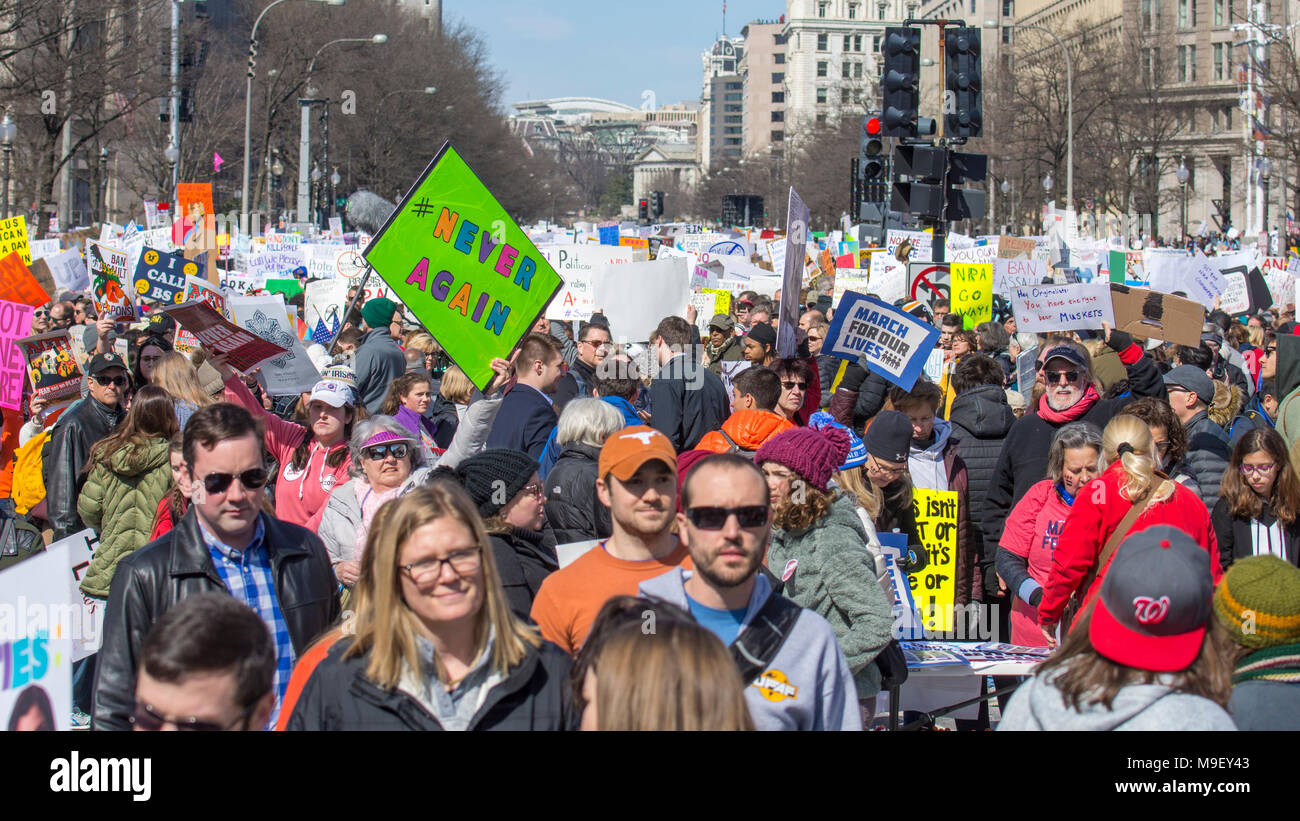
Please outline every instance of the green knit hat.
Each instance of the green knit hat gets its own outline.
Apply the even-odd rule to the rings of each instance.
[[[1221,581],[1214,595],[1214,613],[1221,624],[1228,629],[1234,641],[1246,647],[1259,649],[1300,642],[1300,570],[1277,556],[1261,555],[1238,560],[1231,567]]]

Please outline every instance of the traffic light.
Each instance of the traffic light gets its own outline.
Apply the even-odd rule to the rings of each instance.
[[[947,168],[947,149],[940,147],[913,145],[896,146],[893,158],[897,181],[893,185],[891,197],[891,208],[896,211],[914,214],[932,219],[943,218],[944,200],[943,178]]]
[[[953,137],[980,137],[982,128],[981,93],[981,29],[973,27],[955,28],[945,33],[946,63],[947,72],[944,108],[946,120],[946,132]]]
[[[886,27],[885,32],[883,76],[882,81],[882,136],[909,138],[935,133],[935,122],[929,118],[919,118],[919,80],[921,33],[918,27]]]
[[[888,178],[887,156],[885,152],[885,141],[881,135],[882,125],[880,118],[876,116],[863,116],[861,122],[858,170],[858,175],[861,182],[861,202],[883,204],[887,196]]]
[[[947,183],[948,220],[982,219],[985,213],[985,192],[980,189],[973,189],[961,187],[967,182],[981,182],[987,178],[987,155],[956,152],[951,152],[949,159],[949,169]]]
[[[648,207],[648,200],[642,197],[639,201],[638,214],[640,220],[649,220]]]
[[[664,193],[660,191],[651,192],[650,213],[651,218],[657,219],[662,216],[664,212]]]

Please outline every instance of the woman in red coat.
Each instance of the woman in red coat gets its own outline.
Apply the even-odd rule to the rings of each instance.
[[[1096,564],[1105,545],[1133,505],[1132,500],[1155,492],[1153,501],[1131,526],[1130,535],[1156,524],[1170,524],[1184,531],[1210,553],[1215,583],[1222,577],[1217,540],[1205,503],[1194,493],[1154,473],[1156,462],[1154,440],[1147,425],[1133,415],[1122,414],[1113,418],[1103,433],[1103,459],[1110,467],[1097,479],[1085,486],[1079,493],[1068,515],[1052,563],[1052,568],[1039,609],[1039,625],[1051,648],[1056,646],[1055,631],[1069,599]],[[1100,587],[1108,568],[1102,567],[1084,596],[1080,616],[1087,610]]]

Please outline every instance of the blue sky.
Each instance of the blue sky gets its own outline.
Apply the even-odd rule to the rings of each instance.
[[[644,90],[652,90],[659,105],[699,99],[702,77],[700,56],[722,32],[722,0],[651,0],[645,3],[619,0],[444,0],[445,20],[461,19],[476,29],[486,42],[492,64],[503,74],[507,88],[501,103],[507,110],[516,101],[563,96],[595,96],[640,107]],[[785,12],[784,0],[727,0],[726,33],[736,37],[745,24],[756,19],[775,20]]]

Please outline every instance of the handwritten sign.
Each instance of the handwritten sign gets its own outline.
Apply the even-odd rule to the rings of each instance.
[[[29,336],[34,308],[28,305],[0,300],[0,407],[21,410],[23,382],[26,369],[26,360],[17,340]]]
[[[944,491],[913,488],[913,511],[916,523],[917,536],[928,553],[928,564],[918,572],[909,574],[909,588],[920,615],[920,619],[926,630],[947,632],[953,630],[957,566],[958,493],[951,490]]]
[[[703,288],[700,292],[710,294],[715,297],[714,313],[730,314],[732,297],[731,292],[723,289]]]
[[[998,259],[993,262],[993,293],[1009,298],[1013,289],[1017,286],[1032,286],[1041,284],[1046,279],[1050,279],[1051,273],[1047,263],[1028,259]]]
[[[906,390],[911,390],[939,336],[937,328],[877,299],[853,292],[847,292],[838,304],[824,342],[822,352],[860,364]]]
[[[108,317],[116,321],[128,321],[135,319],[135,312],[125,287],[128,277],[128,256],[125,252],[87,239],[87,259],[92,288],[91,297],[100,318]]]
[[[1083,284],[1019,286],[1012,289],[1011,300],[1018,331],[1030,333],[1049,333],[1068,330],[1099,329],[1104,322],[1113,326],[1114,318],[1108,281]]]
[[[997,257],[1001,259],[1014,260],[1031,260],[1035,247],[1034,239],[1007,236],[1001,238],[997,248]]]
[[[55,331],[18,340],[28,364],[28,376],[31,382],[33,396],[51,401],[80,395],[82,373],[72,349],[67,331]]]
[[[180,305],[161,308],[173,317],[179,325],[194,334],[202,346],[212,351],[228,354],[231,366],[246,373],[270,358],[287,353],[287,349],[264,339],[228,321],[204,301],[188,301]]]
[[[950,268],[951,310],[962,315],[964,329],[971,330],[980,323],[992,321],[992,269],[993,265],[986,263],[961,263],[953,262]]]
[[[4,256],[12,252],[17,252],[24,265],[31,265],[32,257],[25,220],[22,215],[0,220],[0,256]]]
[[[79,588],[101,541],[92,529],[88,528],[52,544],[50,548],[66,545],[69,564],[70,600],[80,604],[79,611],[73,613],[74,622],[80,620],[79,628],[71,631],[73,639],[72,660],[77,661],[96,653],[102,644],[104,616],[107,602],[84,595]]]

